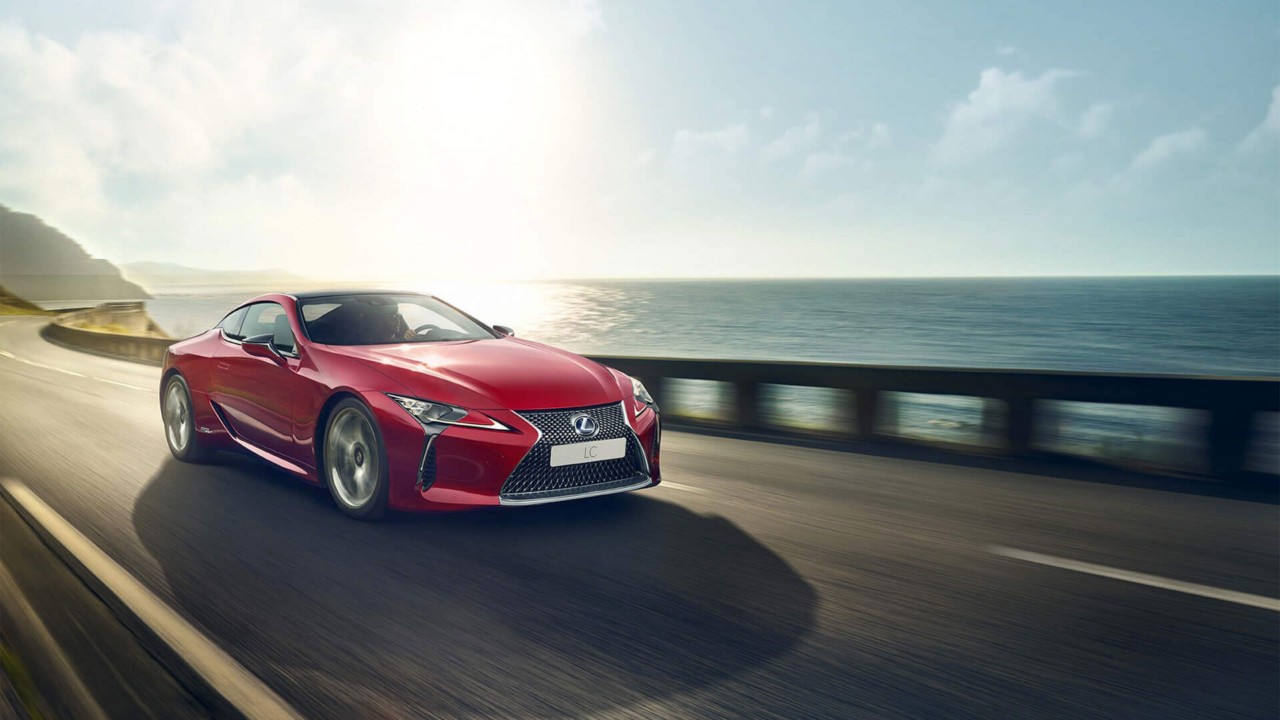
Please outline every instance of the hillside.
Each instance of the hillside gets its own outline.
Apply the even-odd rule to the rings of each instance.
[[[111,300],[144,299],[151,297],[142,287],[123,278],[119,270],[108,261],[91,257],[78,243],[33,215],[14,211],[0,204],[0,283],[15,295],[34,301],[75,300]]]
[[[0,315],[42,315],[47,313],[37,306],[7,291],[4,287],[0,286]]]

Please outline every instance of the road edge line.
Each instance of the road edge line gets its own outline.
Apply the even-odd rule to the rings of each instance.
[[[118,564],[22,483],[9,477],[0,480],[0,493],[41,538],[71,566],[72,570],[122,617],[150,651],[178,677],[188,680],[195,687],[189,688],[228,714],[255,720],[281,718],[299,720],[303,717],[274,692]]]

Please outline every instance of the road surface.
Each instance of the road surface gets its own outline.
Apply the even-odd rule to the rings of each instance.
[[[327,495],[249,458],[225,454],[212,466],[182,465],[169,457],[159,420],[155,368],[71,351],[41,340],[39,319],[0,320],[0,475],[18,478],[142,583],[304,715],[319,718],[1047,717],[1256,718],[1280,714],[1279,514],[1273,504],[1201,494],[1023,474],[980,467],[853,454],[670,432],[664,441],[664,485],[653,490],[573,503],[448,515],[396,516],[381,525],[350,521],[333,509]]]

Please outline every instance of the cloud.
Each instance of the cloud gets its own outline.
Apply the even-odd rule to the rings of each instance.
[[[869,161],[859,159],[857,155],[853,153],[829,150],[823,150],[807,155],[801,171],[803,176],[811,178],[828,172],[854,168],[870,169]]]
[[[1260,124],[1253,129],[1238,146],[1238,150],[1249,153],[1264,151],[1270,146],[1272,150],[1276,144],[1280,142],[1280,84],[1272,89],[1271,100],[1266,115]]]
[[[557,7],[553,6],[566,33],[571,36],[582,36],[605,28],[603,11],[597,0],[569,0],[562,5]]]
[[[1134,158],[1129,167],[1130,173],[1146,173],[1180,155],[1186,155],[1199,149],[1207,139],[1207,133],[1197,126],[1183,131],[1165,134],[1154,138],[1143,151]]]
[[[696,131],[688,129],[677,130],[673,138],[671,156],[679,158],[691,158],[707,154],[733,154],[744,148],[750,139],[751,133],[745,124],[735,123],[713,131]]]
[[[820,141],[822,134],[822,126],[818,117],[812,116],[803,124],[790,127],[780,136],[765,145],[761,152],[762,159],[769,163],[790,157],[813,148]]]
[[[865,171],[872,167],[872,162],[866,157],[870,152],[887,147],[892,144],[892,134],[889,126],[884,123],[876,123],[869,127],[860,127],[843,133],[826,146],[806,155],[801,172],[804,177],[811,178],[830,172],[855,168]]]
[[[892,143],[892,130],[886,123],[876,122],[869,127],[861,126],[843,133],[834,140],[833,147],[843,149],[874,150],[889,147]]]
[[[868,149],[876,149],[888,147],[892,144],[892,135],[889,126],[883,123],[876,123],[872,127],[868,136],[866,144]]]
[[[1069,152],[1060,155],[1053,160],[1050,167],[1055,171],[1064,173],[1077,171],[1085,165],[1085,157],[1079,153],[1073,152]]]
[[[765,106],[760,108],[759,114],[762,119],[768,120],[772,118],[776,112],[774,107],[770,106]]]
[[[1033,120],[1054,115],[1058,109],[1057,85],[1075,74],[1064,70],[1050,70],[1033,79],[1024,77],[1020,72],[1006,72],[998,68],[988,68],[980,74],[979,85],[961,102],[952,107],[943,135],[933,148],[934,159],[943,164],[960,164],[996,151]]]
[[[241,103],[213,63],[176,45],[162,43],[140,36],[104,33],[87,36],[71,47],[29,32],[17,25],[0,25],[0,96],[7,98],[0,113],[0,157],[5,158],[5,187],[42,205],[72,203],[82,212],[105,206],[104,185],[117,176],[165,178],[207,171],[218,163],[218,150],[247,124],[253,110]]]
[[[1008,45],[1001,46],[996,49],[997,54],[1004,56],[1014,56],[1019,54],[1019,50],[1016,46]]]
[[[588,184],[593,165],[584,156],[585,90],[573,75],[580,39],[603,28],[603,16],[595,2],[525,3],[507,0],[468,4],[350,7],[339,3],[304,10],[292,3],[210,2],[169,6],[154,24],[171,29],[162,36],[139,30],[98,30],[47,37],[14,21],[0,24],[0,202],[38,214],[84,241],[90,250],[122,261],[147,257],[217,267],[254,262],[288,263],[300,272],[328,273],[343,266],[305,247],[346,247],[354,237],[373,238],[377,247],[415,261],[428,252],[438,253],[439,266],[472,259],[467,242],[433,247],[426,238],[562,235],[554,224],[572,216],[568,192],[553,196],[548,188]],[[375,252],[355,257],[352,272],[387,272]]]
[[[1096,103],[1088,108],[1081,116],[1078,124],[1077,133],[1082,139],[1096,139],[1108,126],[1114,110],[1113,106],[1108,103]]]

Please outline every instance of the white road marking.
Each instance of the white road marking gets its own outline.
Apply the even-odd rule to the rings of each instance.
[[[993,546],[987,550],[996,555],[1023,561],[1167,590],[1280,612],[1280,599],[1227,590],[1089,563],[1005,547]]]
[[[34,521],[120,602],[126,607],[226,701],[247,718],[301,718],[299,714],[269,688],[156,596],[20,482],[5,478],[0,480],[6,493],[30,520]]]
[[[0,356],[8,358],[31,366],[53,371],[77,377],[85,378],[144,392],[150,392],[151,389],[109,379],[90,376],[77,372],[54,366],[35,362],[24,358],[20,358],[7,351],[0,350]]]
[[[35,362],[24,358],[20,358],[7,353],[5,354],[15,360],[31,366],[54,371],[78,377],[88,377],[86,375],[76,372],[57,367]]]
[[[151,389],[103,378],[94,377],[90,377],[90,379],[123,387],[144,392],[150,392]]]
[[[77,372],[53,366],[43,365],[37,363],[26,361],[33,365],[76,377],[86,378],[89,376]]]
[[[658,486],[660,489],[664,487],[677,490],[699,494],[709,494],[709,491],[701,488],[675,483],[663,480]]]

